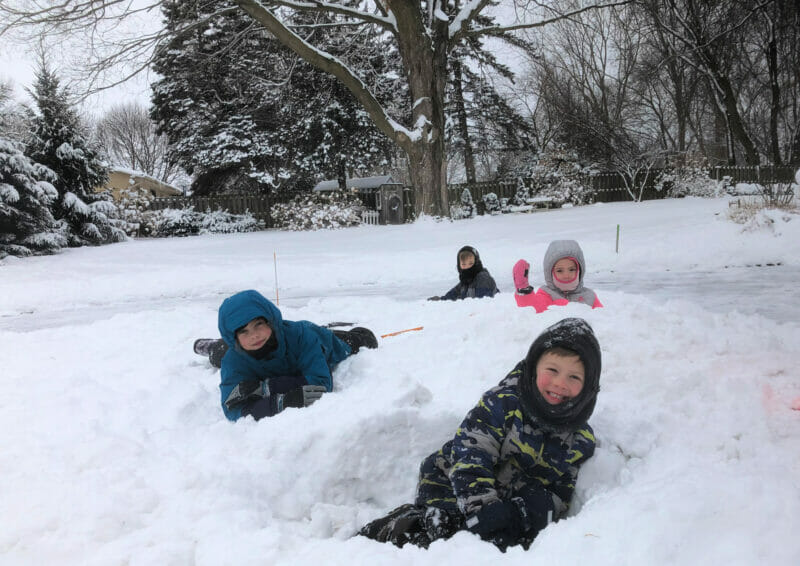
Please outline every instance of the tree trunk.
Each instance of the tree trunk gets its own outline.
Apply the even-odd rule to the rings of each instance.
[[[781,100],[780,93],[780,88],[778,80],[778,61],[776,39],[774,26],[772,26],[767,51],[767,60],[771,92],[769,134],[769,151],[773,164],[777,166],[782,165],[782,161],[779,142],[778,129],[779,117]]]
[[[444,136],[445,114],[444,108],[448,50],[448,23],[434,17],[428,34],[417,4],[404,0],[386,0],[386,4],[394,14],[398,29],[397,37],[399,49],[407,74],[412,101],[412,124],[415,129],[422,125],[422,135],[412,140],[401,140],[400,144],[409,157],[410,174],[414,187],[416,215],[427,214],[437,216],[449,216],[449,208],[446,183],[445,141]]]
[[[337,165],[337,181],[339,189],[343,191],[346,190],[346,182],[347,178],[346,169],[346,164],[344,159],[339,159]]]
[[[467,183],[476,183],[476,176],[474,156],[468,129],[468,124],[462,85],[462,74],[461,63],[457,58],[453,58],[452,63],[454,95],[453,104],[455,113],[457,117],[457,121],[459,133],[463,141],[463,155]]]

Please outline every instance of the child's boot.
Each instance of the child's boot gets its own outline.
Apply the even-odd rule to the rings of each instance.
[[[208,357],[211,364],[217,368],[221,368],[221,362],[228,348],[226,343],[221,339],[199,339],[194,342],[193,348],[195,353]]]
[[[374,334],[369,329],[362,327],[355,327],[349,331],[335,330],[333,332],[336,336],[346,343],[351,347],[351,353],[356,354],[362,346],[373,350],[378,347],[378,341]]]
[[[199,339],[194,342],[193,349],[196,354],[205,356],[209,356],[212,350],[212,346],[217,342],[217,339]]]

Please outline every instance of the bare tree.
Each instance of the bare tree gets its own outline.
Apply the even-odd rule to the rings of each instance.
[[[544,4],[527,0],[510,0],[525,20],[506,25],[477,25],[479,16],[485,16],[496,3],[492,0],[474,0],[457,9],[448,0],[374,0],[370,2],[287,0],[235,0],[231,2],[219,2],[219,12],[243,10],[281,42],[309,63],[339,79],[364,108],[378,128],[407,154],[417,213],[446,215],[449,209],[446,187],[446,164],[444,134],[445,118],[444,105],[449,53],[468,37],[502,36],[516,30],[540,27],[561,19],[609,5],[626,4],[628,0],[592,4],[562,13],[552,9],[544,19],[532,18],[526,8]],[[408,90],[414,102],[410,122],[406,123],[390,115],[355,72],[340,60],[305,40],[301,30],[292,27],[292,16],[299,12],[336,15],[341,26],[352,29],[367,26],[374,27],[395,40],[403,63]],[[8,23],[0,28],[0,36],[6,29],[29,25],[40,25],[48,33],[84,27],[97,28],[99,23],[115,23],[132,12],[155,8],[168,0],[137,3],[124,2],[121,7],[119,0],[82,0],[54,4],[41,0],[16,1],[10,0],[0,5],[0,11]],[[111,53],[95,60],[96,77],[111,64],[151,53],[160,40],[160,31],[118,45]]]
[[[96,124],[96,138],[113,164],[127,167],[167,183],[172,183],[183,174],[177,163],[169,158],[169,147],[167,135],[157,135],[155,125],[151,120],[147,109],[137,103],[127,103],[114,106],[103,115]]]
[[[753,21],[759,9],[774,0],[761,0],[757,3],[733,1],[722,3],[693,0],[643,0],[658,26],[685,48],[674,51],[675,56],[680,57],[703,73],[710,86],[719,113],[724,119],[727,127],[729,163],[735,164],[736,156],[735,145],[741,147],[746,162],[751,165],[759,164],[760,156],[742,114],[733,71],[741,52],[737,47],[739,37]]]
[[[772,2],[761,4],[742,39],[742,56],[739,60],[741,67],[740,77],[745,89],[741,94],[743,111],[760,151],[773,163],[777,165],[792,159],[791,150],[798,128],[798,93],[800,78],[800,10],[796,2],[788,0],[773,0]]]
[[[651,152],[656,149],[658,136],[641,94],[635,87],[634,79],[644,39],[635,20],[636,14],[627,6],[589,13],[556,23],[541,39],[541,56],[535,59],[533,73],[536,78],[541,101],[548,109],[551,124],[557,123],[556,140],[568,147],[575,149],[583,159],[609,167],[629,157]]]

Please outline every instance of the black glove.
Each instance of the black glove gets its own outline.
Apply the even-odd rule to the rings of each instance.
[[[450,538],[457,532],[464,528],[464,516],[460,513],[455,512],[451,513],[441,508],[429,506],[425,510],[423,520],[426,534],[431,541]]]
[[[441,300],[441,297],[439,296],[433,296],[426,299],[429,301],[437,301]]]
[[[269,388],[265,386],[265,382],[254,380],[249,380],[238,383],[229,394],[225,401],[225,405],[229,410],[249,404],[269,397]]]
[[[326,391],[325,386],[313,385],[306,385],[292,389],[284,394],[277,394],[280,410],[287,407],[291,407],[300,408],[309,406],[319,399]]]
[[[482,506],[473,514],[467,518],[466,525],[469,530],[485,540],[490,540],[496,536],[502,534],[504,538],[519,536],[523,529],[521,512],[517,503],[513,501],[498,500]]]
[[[292,389],[286,393],[272,393],[260,398],[254,397],[247,401],[242,406],[242,416],[251,416],[257,421],[263,418],[274,416],[281,412],[287,407],[292,407],[301,408],[310,405],[321,397],[326,390],[324,386],[312,385],[306,385],[301,387],[297,387]]]
[[[367,524],[359,531],[360,535],[370,538],[379,542],[390,542],[400,547],[409,542],[416,545],[426,547],[430,542],[425,533],[423,519],[424,509],[411,504],[405,504],[393,510],[386,515]]]
[[[307,384],[305,378],[301,376],[279,376],[266,379],[269,393],[274,394],[283,394],[287,393],[293,389],[301,387]]]

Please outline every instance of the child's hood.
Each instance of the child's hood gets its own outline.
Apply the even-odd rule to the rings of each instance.
[[[259,317],[265,318],[275,334],[278,335],[282,321],[281,311],[270,301],[258,292],[254,290],[246,290],[235,294],[225,299],[219,309],[218,318],[218,327],[221,335],[230,348],[235,347],[236,341],[235,331],[247,324],[252,320]]]
[[[593,412],[600,387],[599,383],[602,363],[601,349],[591,326],[582,318],[565,318],[544,330],[533,342],[526,357],[523,375],[520,381],[520,401],[525,412],[557,431],[575,430],[587,422]],[[551,405],[544,399],[536,386],[536,365],[543,352],[557,347],[565,348],[578,354],[584,366],[584,387],[575,398],[559,405]]]
[[[579,279],[578,288],[582,287],[585,273],[585,262],[583,253],[581,248],[577,241],[573,240],[555,240],[550,243],[545,253],[543,261],[543,275],[547,286],[554,288],[552,272],[554,265],[561,259],[567,257],[575,258],[578,262],[579,266]]]

